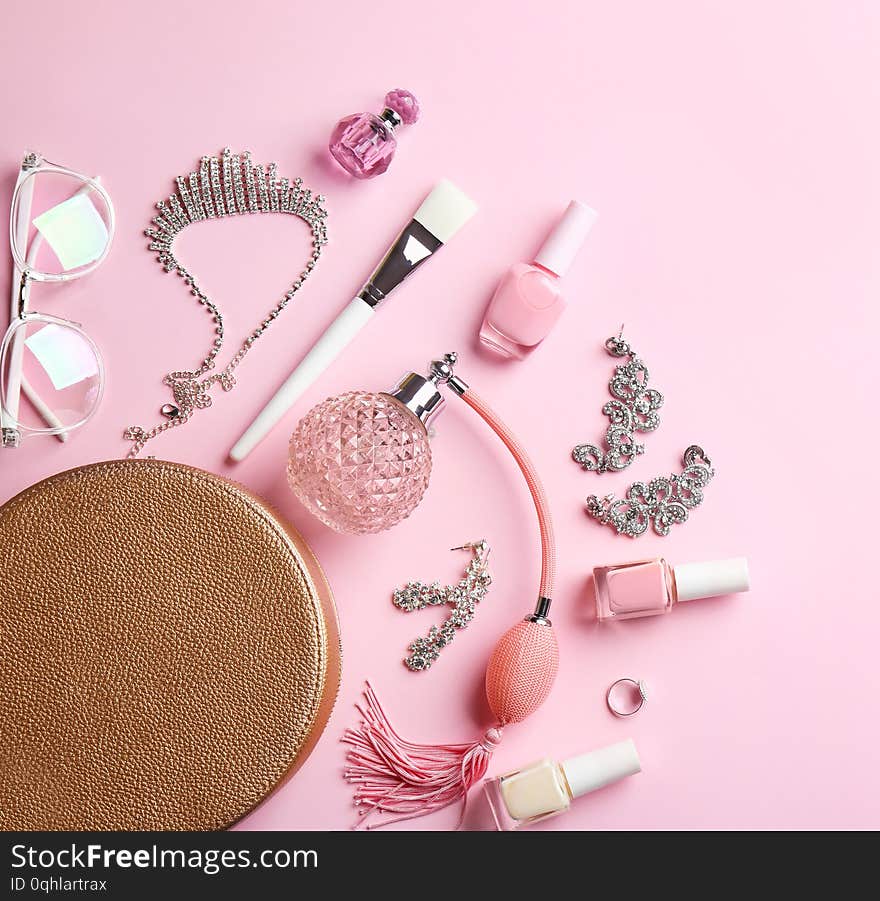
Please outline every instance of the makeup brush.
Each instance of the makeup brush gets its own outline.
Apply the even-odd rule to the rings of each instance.
[[[234,462],[243,460],[371,319],[375,311],[395,288],[453,237],[477,210],[476,204],[448,180],[441,180],[422,203],[407,226],[402,231],[359,293],[343,310],[326,330],[231,449],[229,456]]]

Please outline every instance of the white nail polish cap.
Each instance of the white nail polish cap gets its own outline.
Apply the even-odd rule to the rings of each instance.
[[[634,741],[628,740],[563,761],[561,766],[573,798],[586,794],[641,771],[640,762]]]
[[[598,216],[596,211],[583,203],[573,200],[534,258],[534,262],[561,277],[565,275],[582,246]]]
[[[699,563],[680,564],[673,567],[676,589],[676,600],[680,602],[748,591],[750,587],[748,564],[746,558],[739,557],[723,560]]]

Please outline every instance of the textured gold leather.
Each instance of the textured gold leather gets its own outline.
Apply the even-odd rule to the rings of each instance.
[[[240,485],[187,466],[155,460],[125,460],[90,465],[56,475],[22,492],[0,508],[0,826],[5,830],[80,829],[217,829],[233,824],[297,769],[317,741],[335,701],[340,675],[338,626],[330,589],[312,553],[298,534]]]

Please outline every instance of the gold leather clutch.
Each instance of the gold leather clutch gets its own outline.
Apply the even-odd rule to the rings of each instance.
[[[22,492],[0,508],[0,826],[5,830],[218,829],[234,823],[295,772],[317,741],[330,715],[341,677],[338,625],[330,589],[315,558],[300,536],[240,485],[188,466],[155,460],[125,460],[89,465],[56,475]]]

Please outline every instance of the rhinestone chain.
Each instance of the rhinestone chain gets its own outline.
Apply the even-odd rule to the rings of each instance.
[[[167,420],[147,430],[134,425],[125,430],[124,437],[132,442],[128,457],[136,457],[147,442],[164,432],[188,422],[195,410],[212,406],[211,389],[216,385],[229,392],[236,384],[234,372],[255,342],[281,313],[311,274],[327,241],[325,198],[302,187],[302,179],[278,179],[276,163],[265,168],[252,162],[250,153],[233,154],[227,146],[220,157],[203,157],[198,170],[176,180],[178,191],[156,205],[158,214],[144,233],[150,238],[149,249],[156,252],[158,260],[167,272],[175,272],[213,320],[215,339],[197,369],[173,371],[164,377],[163,383],[171,388],[174,403],[164,405],[161,411]],[[249,335],[224,369],[203,378],[213,368],[224,342],[223,316],[215,304],[199,287],[194,276],[179,263],[172,250],[174,238],[190,223],[233,215],[272,211],[295,215],[310,225],[312,233],[312,251],[309,261],[279,302]]]

